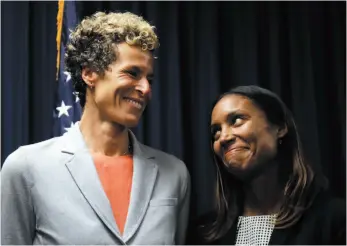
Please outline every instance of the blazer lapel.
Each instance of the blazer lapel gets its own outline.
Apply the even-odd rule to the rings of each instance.
[[[131,193],[127,219],[124,230],[123,238],[126,243],[131,238],[139,227],[143,219],[149,204],[154,187],[157,175],[158,169],[158,165],[153,161],[154,157],[148,153],[142,150],[140,145],[137,141],[134,135],[129,131],[133,144],[133,161],[134,169]]]
[[[112,233],[120,239],[122,238],[115,222],[111,206],[100,181],[91,156],[84,142],[83,137],[79,129],[78,124],[75,125],[77,126],[73,128],[66,134],[68,138],[67,144],[63,150],[64,153],[72,155],[65,164],[69,171],[74,181],[89,204],[96,213],[100,219]]]
[[[272,234],[270,238],[269,245],[284,245],[288,244],[288,239],[290,239],[290,235],[292,235],[294,231],[293,228],[287,228],[285,229],[274,229]]]

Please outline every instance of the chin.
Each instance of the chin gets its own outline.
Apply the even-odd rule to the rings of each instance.
[[[128,128],[132,128],[137,127],[137,126],[139,123],[139,121],[133,121],[135,122],[132,121],[130,122],[125,123],[127,124],[123,124]]]
[[[226,168],[228,172],[235,176],[237,178],[241,180],[249,179],[247,178],[251,176],[252,176],[252,169],[250,165],[247,165],[250,163],[232,162],[228,162],[230,163],[225,163]]]
[[[127,128],[131,128],[135,127],[139,124],[140,118],[140,117],[133,116],[131,117],[127,117],[123,120],[123,124],[121,124],[127,127]]]
[[[113,117],[110,117],[110,120],[115,123],[128,128],[132,128],[137,126],[139,124],[141,117],[142,114],[126,114],[122,115],[113,115]]]

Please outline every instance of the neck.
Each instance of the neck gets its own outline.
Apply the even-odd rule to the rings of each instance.
[[[260,175],[254,178],[248,182],[244,183],[243,187],[244,195],[244,215],[247,216],[263,215],[276,213],[279,212],[280,207],[283,194],[283,188],[280,184],[278,177],[278,170],[279,164],[275,163],[268,167],[267,170]]]
[[[128,152],[129,148],[128,149],[129,143],[128,131],[126,127],[113,122],[108,121],[102,118],[99,111],[96,106],[86,104],[84,110],[80,123],[80,129],[87,145],[91,153],[96,153],[105,155],[110,156],[118,156],[123,155]]]

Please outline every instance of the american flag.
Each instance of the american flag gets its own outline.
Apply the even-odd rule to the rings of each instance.
[[[53,114],[54,120],[54,127],[53,132],[54,136],[59,136],[63,134],[77,122],[80,120],[82,112],[78,97],[75,93],[70,74],[65,71],[64,59],[65,49],[69,36],[71,30],[73,30],[77,24],[77,17],[75,1],[67,1],[59,0],[58,3],[57,26],[57,86],[55,106]]]

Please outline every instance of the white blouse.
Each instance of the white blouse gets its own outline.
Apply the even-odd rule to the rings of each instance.
[[[250,216],[239,216],[238,220],[237,229],[237,234],[236,245],[268,245],[274,228],[277,214],[272,215]]]

